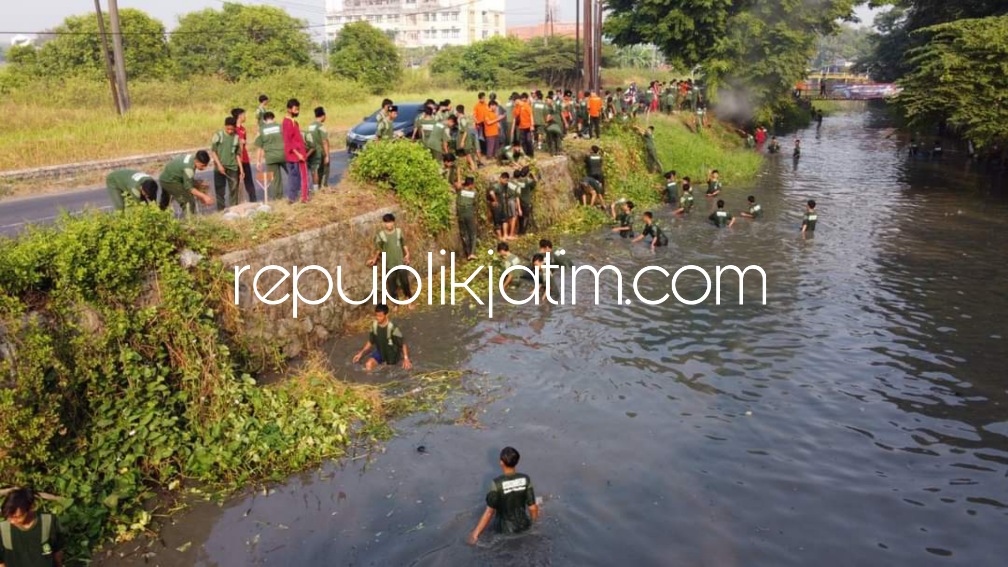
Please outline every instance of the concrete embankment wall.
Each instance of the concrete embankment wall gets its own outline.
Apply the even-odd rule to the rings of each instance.
[[[439,254],[440,250],[455,251],[458,263],[461,245],[454,221],[452,230],[435,237],[424,231],[415,217],[390,199],[388,206],[309,231],[282,238],[251,248],[227,253],[219,258],[225,269],[233,273],[236,267],[250,266],[238,279],[237,298],[249,341],[278,346],[287,357],[299,356],[309,344],[317,344],[346,330],[349,325],[367,316],[372,310],[371,302],[355,307],[342,300],[336,289],[337,267],[341,268],[341,289],[348,298],[358,301],[368,296],[373,286],[372,270],[366,263],[374,248],[373,241],[384,214],[390,212],[396,215],[398,226],[403,229],[412,257],[411,265],[425,279],[428,269],[428,253],[432,253],[433,271],[438,274],[440,266],[448,264],[448,258]],[[269,305],[259,300],[253,288],[253,279],[265,266],[280,266],[291,273],[295,265],[300,269],[311,265],[322,266],[333,276],[333,291],[328,300],[319,305],[298,304],[298,317],[294,319],[292,300],[276,305]],[[540,232],[549,227],[562,212],[574,205],[570,159],[580,162],[576,157],[559,156],[537,160],[540,179],[534,198],[535,218]],[[262,296],[277,300],[293,292],[293,277],[286,277],[278,270],[262,271],[255,289]],[[324,297],[329,287],[325,275],[310,271],[303,274],[297,283],[300,296],[314,300]],[[483,241],[492,241],[492,227],[487,225],[483,199],[479,197],[477,217]],[[480,171],[481,194],[506,169],[493,167]],[[267,293],[282,280],[277,289]]]

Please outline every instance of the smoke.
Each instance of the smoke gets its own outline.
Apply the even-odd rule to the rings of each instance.
[[[748,91],[731,88],[723,88],[718,90],[717,99],[717,111],[719,118],[728,120],[737,124],[745,124],[749,123],[754,119],[756,105],[753,97]]]

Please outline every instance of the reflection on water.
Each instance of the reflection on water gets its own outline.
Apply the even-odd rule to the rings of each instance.
[[[772,158],[753,188],[728,187],[723,197],[736,212],[751,192],[763,206],[766,218],[718,231],[705,222],[707,202],[687,220],[659,213],[673,246],[654,256],[604,232],[561,244],[578,258],[613,264],[630,274],[645,265],[761,265],[768,275],[768,305],[573,306],[511,309],[495,320],[464,324],[429,314],[409,322],[418,361],[461,364],[497,396],[479,414],[479,427],[444,425],[418,416],[370,466],[356,462],[293,479],[270,496],[238,500],[210,518],[195,516],[164,532],[169,548],[157,559],[170,565],[172,541],[197,534],[202,564],[493,565],[854,565],[1001,564],[1008,549],[1008,415],[1004,368],[1008,271],[1001,257],[1008,244],[1008,205],[985,190],[984,179],[954,163],[908,162],[877,115],[861,113],[828,117],[819,132],[803,131],[803,154],[796,168],[789,156]],[[474,549],[463,543],[481,511],[483,494],[496,471],[496,452],[510,443],[523,453],[519,469],[531,475],[544,502],[542,522],[527,537],[487,539]],[[817,199],[820,217],[814,240],[797,237],[805,199]],[[667,282],[645,278],[644,295],[657,298],[668,290]]]

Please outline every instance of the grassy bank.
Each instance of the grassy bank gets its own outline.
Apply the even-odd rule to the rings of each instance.
[[[282,116],[287,98],[298,98],[302,105],[301,125],[311,123],[315,106],[325,106],[331,142],[342,144],[346,130],[377,109],[383,97],[371,95],[356,83],[335,79],[313,71],[293,71],[256,81],[230,83],[217,78],[197,78],[177,83],[135,81],[130,83],[131,110],[125,118],[119,118],[111,104],[107,83],[73,78],[60,81],[41,81],[21,85],[5,94],[0,104],[0,111],[7,117],[9,126],[0,139],[0,171],[112,158],[206,146],[213,133],[222,127],[224,118],[233,107],[246,108],[254,132],[254,112],[259,94],[266,93],[271,97],[270,109]],[[388,97],[400,102],[425,100],[429,97],[444,98],[470,106],[476,102],[476,92],[449,88],[428,76],[425,71],[412,71]]]

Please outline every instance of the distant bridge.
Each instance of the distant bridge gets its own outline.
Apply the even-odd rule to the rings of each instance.
[[[897,86],[890,83],[874,83],[867,74],[859,74],[836,72],[832,73],[810,73],[806,79],[796,84],[795,91],[803,98],[842,100],[866,100],[887,99],[898,94],[902,90]]]

